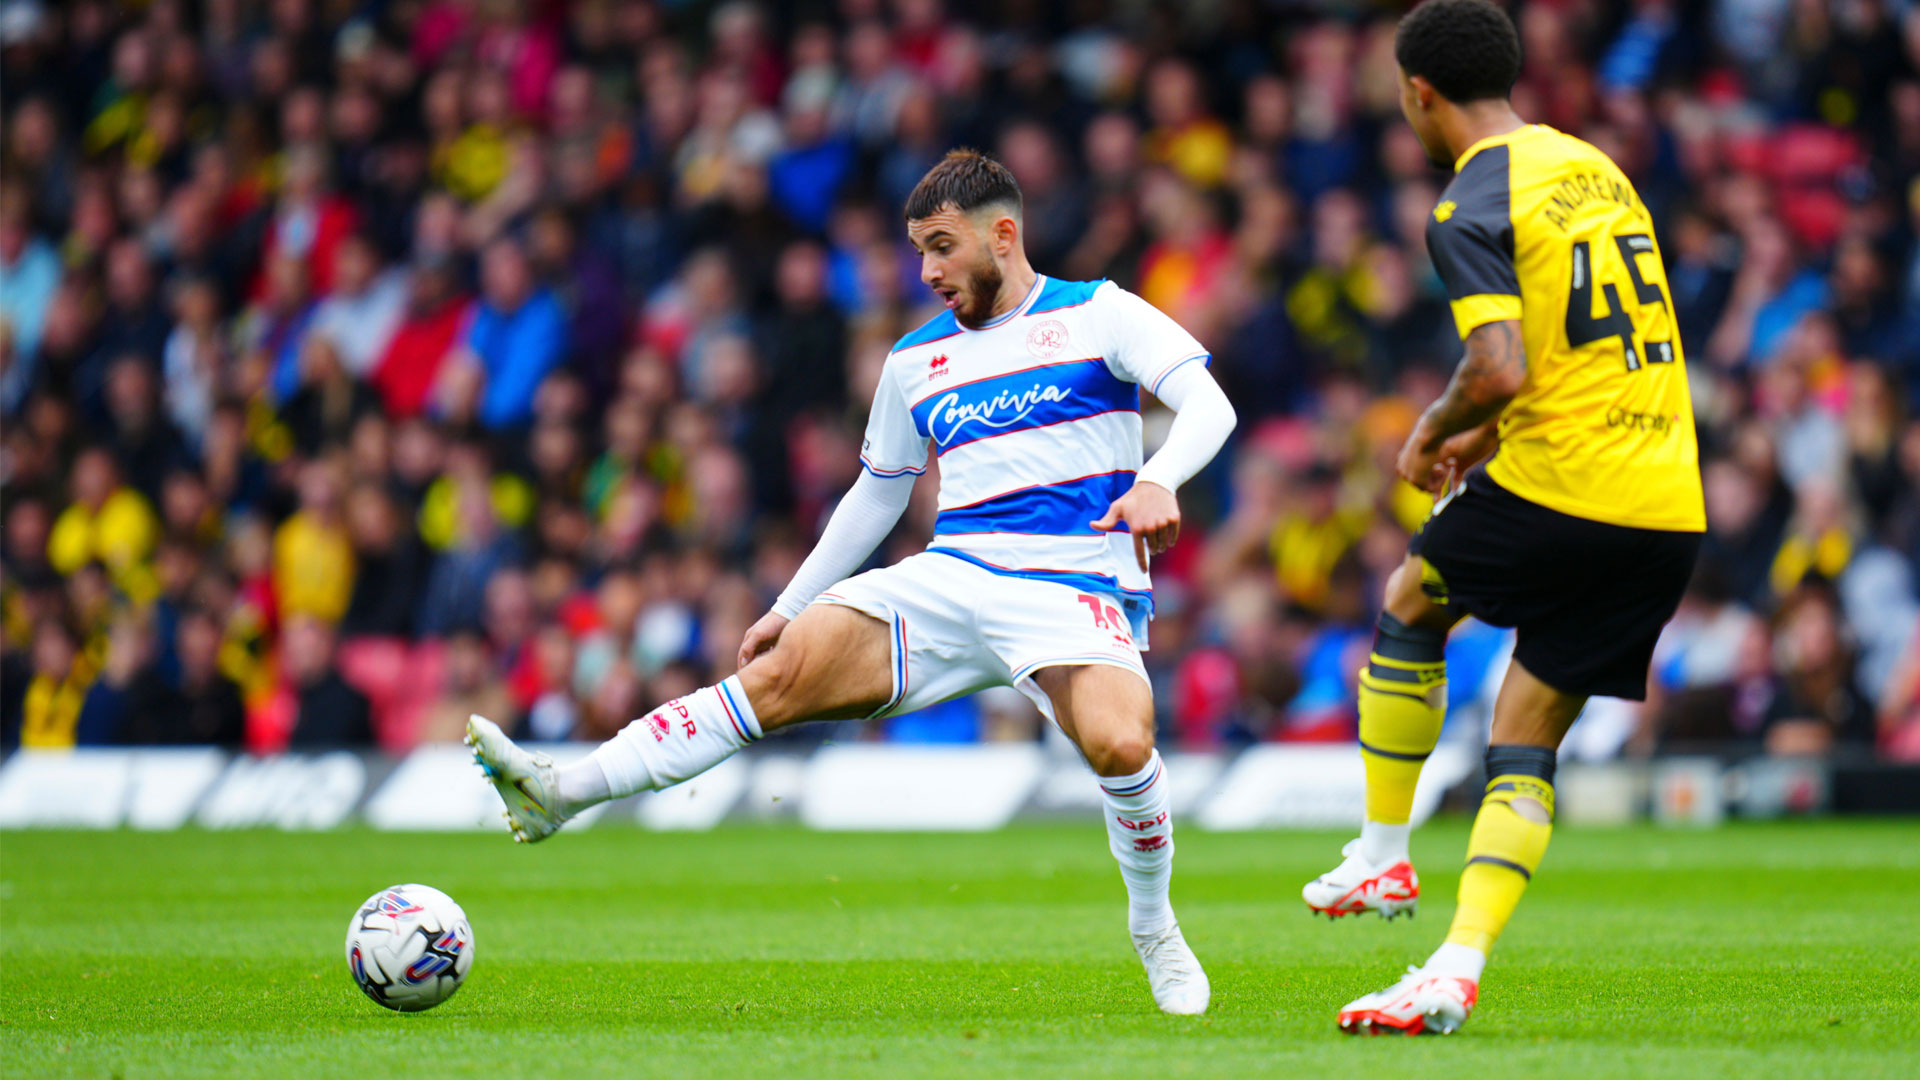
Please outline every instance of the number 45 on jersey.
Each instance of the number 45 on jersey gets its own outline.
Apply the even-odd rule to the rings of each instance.
[[[1636,347],[1636,315],[1628,311],[1613,280],[1599,284],[1599,291],[1604,300],[1604,313],[1594,315],[1595,269],[1588,241],[1581,240],[1572,245],[1571,287],[1565,325],[1569,345],[1577,348],[1612,337],[1619,338],[1628,372],[1640,370],[1644,363],[1671,364],[1676,356],[1671,338],[1656,340],[1640,337],[1640,347]],[[1632,284],[1636,310],[1659,304],[1664,325],[1670,328],[1672,306],[1665,292],[1664,281],[1648,282],[1642,272],[1639,257],[1656,254],[1652,238],[1643,232],[1613,236],[1621,261]]]

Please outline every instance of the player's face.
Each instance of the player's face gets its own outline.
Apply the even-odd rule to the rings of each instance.
[[[995,219],[988,213],[969,215],[947,205],[928,217],[908,222],[909,237],[922,259],[921,277],[955,315],[961,325],[978,329],[991,318],[1004,278],[993,243]]]
[[[1452,170],[1454,162],[1428,104],[1438,99],[1430,86],[1423,87],[1424,80],[1418,82],[1400,70],[1400,101],[1403,113],[1433,165]]]

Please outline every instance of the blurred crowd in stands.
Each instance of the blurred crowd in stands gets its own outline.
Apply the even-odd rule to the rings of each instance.
[[[1390,475],[1393,454],[1460,351],[1422,233],[1444,182],[1399,116],[1391,31],[1402,5],[1269,0],[671,2],[660,0],[2,0],[0,11],[0,577],[5,601],[0,706],[6,747],[208,742],[261,751],[457,739],[471,710],[539,739],[602,739],[653,705],[729,674],[742,633],[784,584],[853,477],[867,402],[890,344],[931,314],[898,210],[922,170],[960,143],[996,152],[1022,181],[1032,262],[1053,277],[1116,280],[1179,319],[1205,343],[1242,420],[1230,449],[1183,493],[1187,533],[1154,570],[1160,607],[1150,656],[1164,739],[1185,748],[1353,737],[1353,691],[1381,586],[1430,504]],[[1747,752],[1920,754],[1920,9],[1912,0],[1532,0],[1512,7],[1527,51],[1517,111],[1592,141],[1620,162],[1655,213],[1692,379],[1711,529],[1694,587],[1662,643],[1646,705],[1597,704],[1575,744],[1590,757],[1704,745]],[[930,741],[1037,737],[1031,708],[991,694],[881,724],[878,737]],[[1509,635],[1468,624],[1451,642],[1453,724],[1472,729]],[[931,530],[932,473],[878,563],[917,549]],[[1149,407],[1150,444],[1169,415]]]

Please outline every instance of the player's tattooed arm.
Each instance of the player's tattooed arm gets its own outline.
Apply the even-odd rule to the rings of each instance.
[[[1469,333],[1465,341],[1465,353],[1444,393],[1424,412],[1400,455],[1399,470],[1403,478],[1425,490],[1436,491],[1447,484],[1453,470],[1447,468],[1445,449],[1453,437],[1482,428],[1496,420],[1524,383],[1527,372],[1525,349],[1518,320],[1502,320],[1483,324]]]
[[[1498,415],[1523,385],[1527,370],[1525,350],[1518,320],[1501,320],[1481,325],[1469,333],[1465,341],[1465,353],[1443,395],[1430,406],[1422,420],[1432,446],[1451,436],[1475,428]]]

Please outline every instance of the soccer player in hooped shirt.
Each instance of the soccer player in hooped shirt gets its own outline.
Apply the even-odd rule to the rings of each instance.
[[[958,149],[932,168],[911,193],[904,216],[927,283],[947,309],[894,345],[877,387],[861,456],[863,472],[837,507],[815,548],[771,610],[745,635],[737,675],[651,711],[581,761],[562,768],[515,745],[483,717],[470,720],[467,741],[503,799],[516,840],[542,840],[588,805],[692,778],[771,730],[808,721],[887,717],[1002,684],[1019,688],[1080,747],[1102,790],[1109,839],[1129,896],[1129,929],[1158,1007],[1172,1014],[1201,1014],[1211,997],[1207,977],[1183,937],[1168,900],[1173,844],[1166,771],[1154,746],[1152,696],[1141,656],[1152,606],[1148,558],[1172,546],[1181,524],[1174,492],[1213,457],[1236,422],[1231,405],[1207,371],[1208,352],[1174,321],[1111,282],[1069,282],[1037,275],[1024,253],[1021,193],[1010,171],[981,153]],[[892,566],[847,578],[895,526],[932,445],[940,461],[939,511],[930,547]],[[1143,465],[1139,390],[1146,389],[1178,414],[1162,447]]]
[[[1402,20],[1396,38],[1404,112],[1433,161],[1456,170],[1427,227],[1428,248],[1448,292],[1465,353],[1445,393],[1424,413],[1398,459],[1401,477],[1442,497],[1389,582],[1368,665],[1359,674],[1360,745],[1366,776],[1366,820],[1341,865],[1304,888],[1307,905],[1330,915],[1412,912],[1419,890],[1407,852],[1409,813],[1421,765],[1436,744],[1446,706],[1443,648],[1450,627],[1467,615],[1517,631],[1513,662],[1497,698],[1486,757],[1487,789],[1469,840],[1456,913],[1443,946],[1395,985],[1347,1004],[1338,1021],[1349,1032],[1451,1032],[1472,1012],[1488,951],[1514,911],[1551,837],[1556,749],[1591,694],[1643,699],[1652,650],[1690,575],[1706,523],[1683,353],[1649,212],[1619,168],[1593,146],[1548,128],[1521,122],[1507,100],[1520,69],[1519,39],[1505,12],[1487,0],[1428,0]]]

